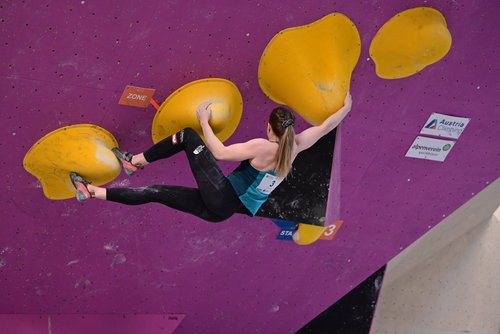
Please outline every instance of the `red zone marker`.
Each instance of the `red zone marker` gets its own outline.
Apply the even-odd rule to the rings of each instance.
[[[145,108],[151,104],[157,111],[160,107],[158,104],[153,98],[154,93],[156,89],[139,87],[135,86],[127,85],[124,90],[122,94],[118,103],[122,105],[132,106],[137,107]]]

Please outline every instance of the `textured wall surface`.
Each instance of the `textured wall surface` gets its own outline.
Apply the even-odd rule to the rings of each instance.
[[[473,199],[465,204],[388,263],[378,301],[370,334],[429,333],[468,333],[497,334],[500,327],[500,258],[496,255],[500,241],[500,179],[482,191]]]
[[[0,314],[0,326],[2,333],[29,334],[62,334],[66,333],[77,334],[98,333],[119,334],[134,334],[138,333],[159,334],[172,334],[184,317],[184,315],[131,315],[89,314],[53,315],[8,314]]]
[[[0,313],[44,314],[49,313],[178,313],[187,315],[178,328],[178,333],[289,333],[298,329],[353,288],[500,175],[498,48],[500,44],[499,7],[496,1],[310,1],[290,0],[283,2],[233,1],[81,1],[2,1],[0,8],[1,185],[0,274]],[[290,242],[274,240],[278,231],[270,219],[236,216],[221,224],[210,224],[159,205],[132,207],[95,201],[81,205],[74,200],[47,201],[37,180],[22,169],[22,160],[29,147],[47,132],[69,124],[94,123],[113,133],[122,147],[137,152],[151,145],[151,124],[155,109],[137,109],[116,104],[126,84],[157,88],[156,99],[161,100],[188,81],[211,76],[230,79],[240,88],[245,102],[242,121],[229,143],[265,135],[267,112],[275,105],[258,89],[257,72],[259,58],[269,40],[280,30],[314,21],[332,12],[343,12],[355,22],[361,35],[362,53],[352,78],[353,110],[338,130],[327,219],[342,218],[345,222],[334,241],[322,241],[307,247],[299,247]],[[422,5],[433,6],[444,14],[453,37],[453,45],[446,57],[413,77],[391,81],[378,78],[368,54],[369,43],[382,24],[399,11]],[[444,163],[404,158],[405,153],[432,112],[471,117],[471,122]],[[185,157],[180,155],[168,161],[162,161],[129,179],[123,174],[110,185],[135,186],[157,183],[194,185]],[[235,164],[223,164],[224,170],[231,171]]]

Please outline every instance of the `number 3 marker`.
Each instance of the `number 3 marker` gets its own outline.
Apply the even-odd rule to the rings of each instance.
[[[327,226],[325,231],[321,237],[320,236],[320,240],[332,240],[336,234],[343,223],[343,221],[339,220],[334,223],[334,224]]]

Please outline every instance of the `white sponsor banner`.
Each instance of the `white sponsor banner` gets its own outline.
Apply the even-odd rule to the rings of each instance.
[[[443,162],[448,154],[454,146],[455,142],[450,140],[445,140],[418,136],[413,143],[407,152],[405,156],[407,157],[439,161]]]
[[[458,139],[462,133],[469,122],[470,118],[451,116],[437,113],[433,113],[429,118],[422,129],[421,128],[420,134],[424,134],[444,137]]]

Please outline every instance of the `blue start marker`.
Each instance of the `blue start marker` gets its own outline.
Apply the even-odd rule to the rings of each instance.
[[[297,228],[298,223],[290,221],[275,219],[272,220],[281,230],[276,239],[279,240],[294,240],[292,239],[293,235],[293,233]]]
[[[279,240],[293,240],[293,232],[296,230],[294,229],[282,229],[280,233],[278,235],[276,239]]]

